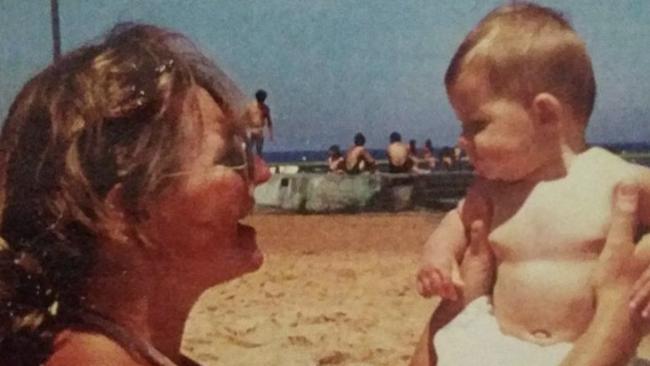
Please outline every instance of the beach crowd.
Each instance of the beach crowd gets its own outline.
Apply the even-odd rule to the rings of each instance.
[[[427,174],[436,171],[445,171],[465,169],[470,169],[469,160],[463,150],[457,145],[453,147],[447,146],[436,149],[430,139],[426,139],[423,148],[418,148],[416,139],[411,139],[408,144],[402,142],[402,135],[394,130],[389,136],[385,154],[387,161],[386,169],[380,165],[377,157],[373,155],[371,151],[365,147],[366,139],[363,133],[359,132],[354,136],[353,143],[346,151],[342,151],[339,145],[331,145],[328,150],[327,164],[329,172],[337,174],[350,174],[371,173],[383,170],[389,173]]]

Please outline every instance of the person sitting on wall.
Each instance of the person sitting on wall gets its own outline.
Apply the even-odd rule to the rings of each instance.
[[[358,174],[366,171],[373,172],[376,167],[376,161],[364,146],[366,141],[365,136],[359,132],[354,137],[354,144],[348,151],[345,158],[345,167],[348,174]]]
[[[397,132],[392,132],[389,137],[390,144],[387,148],[386,153],[388,159],[389,173],[410,173],[414,166],[414,162],[410,155],[409,147],[405,144],[402,141],[401,135]]]
[[[422,150],[422,157],[426,164],[429,169],[432,170],[436,168],[438,161],[436,157],[435,151],[433,147],[432,142],[429,138],[425,142],[424,148]]]
[[[345,160],[340,150],[339,145],[332,145],[328,150],[328,171],[332,173],[341,174],[345,172]]]

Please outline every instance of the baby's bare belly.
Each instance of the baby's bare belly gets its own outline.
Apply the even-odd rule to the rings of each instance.
[[[512,263],[506,262],[499,265],[493,297],[494,312],[503,333],[540,344],[548,344],[573,341],[583,333],[591,321],[594,311],[594,296],[589,280],[594,264],[594,260],[582,260],[560,261],[555,259]]]

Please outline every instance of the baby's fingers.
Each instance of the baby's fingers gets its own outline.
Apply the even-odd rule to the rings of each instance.
[[[417,289],[420,294],[424,297],[430,297],[438,293],[442,282],[442,278],[439,272],[435,269],[431,268],[421,270],[418,274],[417,283]]]
[[[427,271],[419,271],[417,276],[416,287],[419,294],[424,297],[430,297],[432,294],[432,285],[430,275]]]
[[[458,294],[456,288],[456,287],[452,282],[448,280],[449,281],[444,281],[441,286],[440,292],[440,296],[446,299],[453,300],[451,301],[456,301],[458,298]]]

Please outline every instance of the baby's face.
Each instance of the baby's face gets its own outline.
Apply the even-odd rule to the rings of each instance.
[[[550,143],[543,140],[537,130],[538,125],[529,109],[518,101],[495,96],[490,87],[487,79],[479,73],[463,72],[450,91],[450,100],[463,129],[459,139],[459,146],[465,150],[477,173],[485,178],[512,181],[524,179],[546,163],[550,157],[545,146]]]

